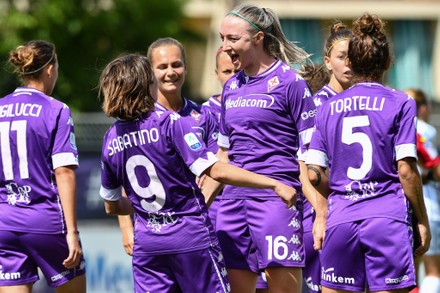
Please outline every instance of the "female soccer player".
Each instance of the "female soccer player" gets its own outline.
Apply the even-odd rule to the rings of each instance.
[[[324,48],[324,61],[326,68],[330,74],[330,79],[326,85],[316,92],[313,98],[316,106],[319,107],[332,97],[346,89],[350,86],[352,77],[351,70],[348,66],[347,57],[348,45],[351,35],[351,33],[342,22],[338,21],[333,23],[330,29],[330,34],[325,43]],[[303,272],[303,277],[305,284],[310,292],[321,292],[321,267],[319,259],[319,252],[313,248],[313,237],[312,233],[313,227],[313,222],[315,215],[312,205],[307,199],[304,204],[304,217],[303,222],[304,236],[304,242],[306,257],[306,263]],[[303,182],[303,190],[308,184]]]
[[[382,83],[384,72],[389,68],[391,61],[389,46],[383,27],[383,21],[377,16],[366,13],[354,21],[348,51],[348,60],[355,84],[342,93],[335,96],[322,105],[315,120],[316,127],[307,155],[308,174],[311,182],[329,199],[318,195],[314,229],[315,249],[322,249],[320,257],[322,270],[321,275],[322,292],[361,292],[367,289],[371,292],[407,292],[415,283],[414,265],[412,248],[413,236],[411,225],[411,207],[418,220],[421,237],[421,245],[416,251],[416,255],[422,254],[428,249],[431,238],[420,178],[416,161],[416,103],[407,94],[385,87]],[[330,167],[330,177],[326,178],[325,171]]]
[[[220,32],[224,51],[229,55],[235,67],[241,71],[225,82],[222,94],[222,107],[219,140],[220,150],[218,155],[232,164],[254,172],[272,177],[301,190],[299,175],[298,148],[304,148],[309,141],[313,130],[315,109],[307,83],[291,68],[291,63],[307,60],[308,54],[287,39],[282,31],[278,17],[271,9],[263,8],[248,4],[238,6],[228,13],[221,23]],[[259,271],[265,271],[270,292],[301,292],[301,269],[304,265],[304,250],[302,238],[302,194],[298,191],[299,199],[296,207],[288,209],[272,191],[230,186],[225,186],[218,211],[217,222],[217,231],[227,266],[233,292],[254,292]]]
[[[37,268],[41,269],[49,285],[56,288],[56,292],[86,292],[85,265],[79,238],[76,217],[76,187],[75,170],[79,164],[72,118],[68,106],[50,96],[56,83],[58,75],[58,62],[54,44],[45,41],[36,40],[25,43],[10,52],[9,61],[23,82],[24,87],[19,87],[12,93],[0,99],[0,214],[0,292],[10,292],[31,293],[34,282],[39,279]]]
[[[173,111],[154,111],[157,92],[157,82],[148,58],[137,54],[131,54],[117,58],[108,64],[103,71],[100,78],[100,91],[103,95],[102,107],[105,114],[118,119],[105,134],[102,151],[102,183],[100,194],[104,199],[107,214],[129,214],[135,212],[136,217],[133,263],[134,286],[136,292],[230,292],[226,271],[223,265],[223,259],[214,230],[208,218],[207,209],[204,198],[195,181],[195,177],[205,174],[223,183],[258,188],[272,189],[290,207],[294,204],[296,197],[295,189],[276,180],[244,170],[232,165],[219,162],[213,153],[209,151],[193,129],[197,125],[193,119],[188,119]],[[127,197],[122,197],[121,188],[125,190]]]
[[[218,149],[217,139],[218,133],[218,123],[215,117],[212,117],[209,112],[202,111],[202,106],[182,96],[182,88],[186,77],[187,69],[186,53],[182,44],[175,39],[167,37],[168,38],[159,38],[150,45],[147,52],[147,56],[153,67],[155,77],[158,83],[157,92],[157,101],[154,108],[158,111],[176,111],[181,117],[188,117],[196,122],[194,130],[211,152],[216,153]],[[119,224],[123,237],[123,244],[127,254],[131,255],[134,243],[133,234],[133,224],[130,216],[118,216]]]

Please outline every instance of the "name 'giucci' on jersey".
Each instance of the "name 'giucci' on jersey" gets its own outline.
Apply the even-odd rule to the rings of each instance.
[[[0,117],[11,117],[26,116],[39,117],[42,109],[42,105],[37,104],[25,103],[16,103],[14,104],[8,104],[0,106]]]

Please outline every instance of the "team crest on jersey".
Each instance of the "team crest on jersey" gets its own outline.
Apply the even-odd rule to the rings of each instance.
[[[202,146],[202,144],[201,143],[197,137],[194,133],[189,133],[184,135],[184,139],[187,144],[190,148],[190,149],[195,151],[196,150],[200,149]]]
[[[199,124],[201,116],[201,114],[193,109],[190,113],[191,117],[193,117],[197,123],[198,124]]]
[[[280,82],[277,76],[276,76],[272,78],[268,81],[268,92],[269,92],[278,85],[280,84]]]

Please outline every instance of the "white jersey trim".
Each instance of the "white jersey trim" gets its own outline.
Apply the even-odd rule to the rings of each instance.
[[[222,133],[219,133],[217,142],[219,146],[225,148],[229,149],[230,146],[229,137],[221,134]]]
[[[313,149],[309,149],[307,152],[306,163],[308,165],[312,164],[320,166],[326,168],[328,168],[329,164],[328,163],[328,158],[327,154],[321,151]]]
[[[76,156],[72,153],[68,152],[70,153],[59,153],[52,156],[52,162],[53,168],[54,170],[59,167],[74,165],[77,166],[79,165],[77,156]]]
[[[219,107],[221,107],[221,102],[217,100],[216,96],[218,95],[214,95],[212,96],[207,100],[209,101],[204,102],[203,105],[208,106],[210,106],[210,103],[214,104]]]
[[[121,199],[122,198],[122,194],[121,187],[114,189],[107,189],[102,186],[101,186],[99,191],[100,195],[104,200],[111,201],[117,201]]]
[[[413,157],[417,159],[417,152],[416,145],[414,144],[404,144],[400,145],[395,146],[396,160],[397,161],[407,157]]]
[[[300,142],[304,145],[306,145],[310,143],[312,136],[315,130],[315,127],[311,127],[313,128],[309,128],[299,133],[300,138]]]
[[[308,152],[307,150],[303,152],[302,151],[300,147],[297,152],[297,156],[299,161],[301,161],[305,162],[307,157],[307,152]]]
[[[211,152],[207,152],[207,159],[201,158],[199,158],[189,166],[189,168],[193,174],[197,175],[195,176],[200,176],[204,171],[215,163],[220,160]]]

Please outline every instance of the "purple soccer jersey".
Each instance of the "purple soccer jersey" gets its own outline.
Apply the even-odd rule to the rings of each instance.
[[[217,94],[218,95],[212,95],[207,101],[202,104],[202,109],[209,112],[210,114],[214,116],[217,121],[220,122],[221,110],[221,101],[218,100],[217,97],[221,96]]]
[[[332,98],[320,107],[316,120],[316,130],[312,138],[307,157],[307,164],[314,164],[330,168],[330,187],[332,191],[328,198],[328,213],[327,224],[328,228],[338,224],[376,217],[385,217],[410,224],[409,205],[399,181],[396,161],[406,157],[412,157],[417,158],[416,149],[416,105],[414,100],[404,93],[386,87],[377,83],[359,83]]]
[[[248,170],[274,178],[299,190],[302,188],[299,179],[299,167],[297,157],[297,152],[299,147],[308,143],[312,135],[316,110],[308,85],[298,73],[288,65],[280,61],[276,61],[273,65],[264,72],[255,76],[245,76],[244,71],[240,71],[226,82],[223,90],[222,107],[220,122],[219,146],[227,148],[231,164],[241,167]],[[223,198],[253,198],[268,199],[278,197],[272,189],[260,190],[249,188],[236,187],[227,185],[223,192]]]
[[[314,102],[315,106],[319,109],[319,107],[323,104],[329,99],[337,94],[333,89],[326,84],[318,91],[316,93],[313,97]],[[304,232],[311,232],[313,228],[313,221],[314,211],[312,206],[309,202],[309,201],[305,199],[304,201],[303,212],[303,226]]]
[[[35,89],[20,87],[0,100],[0,208],[2,212],[0,219],[0,230],[49,234],[66,233],[65,222],[54,174],[54,169],[64,166],[73,165],[78,166],[78,157],[75,139],[73,122],[70,111],[67,105]]]
[[[151,255],[186,252],[206,248],[217,242],[213,229],[208,219],[207,210],[203,196],[195,182],[195,175],[200,176],[205,169],[215,163],[217,159],[213,153],[208,151],[193,129],[196,125],[193,119],[189,117],[182,117],[174,112],[154,111],[130,121],[117,121],[108,131],[105,135],[102,152],[102,184],[100,194],[105,200],[118,200],[121,196],[121,187],[123,187],[136,212],[134,256],[145,254]]]
[[[186,98],[183,98],[184,102],[184,107],[177,113],[183,117],[192,117],[197,125],[193,125],[193,129],[196,134],[202,139],[209,151],[216,153],[218,149],[217,139],[218,137],[218,124],[214,117],[211,117],[211,115],[202,109],[202,105],[196,103]],[[159,103],[157,101],[155,105],[156,110],[163,111],[167,111],[165,107]]]

